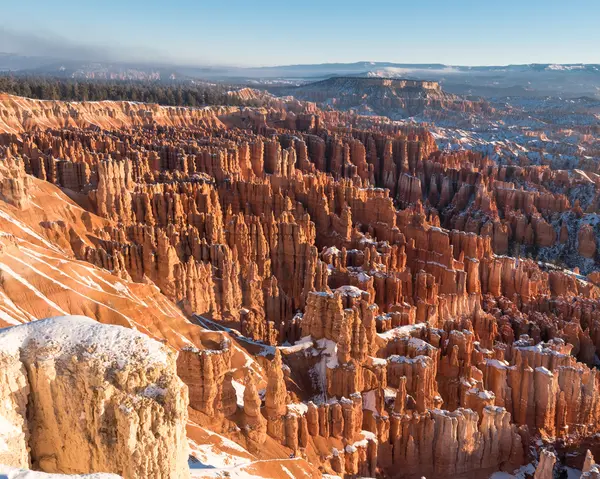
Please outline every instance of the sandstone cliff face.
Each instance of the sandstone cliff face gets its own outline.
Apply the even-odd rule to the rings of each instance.
[[[192,109],[173,107],[166,107],[128,102],[92,102],[70,103],[51,101],[26,99],[5,94],[0,94],[0,133],[18,134],[31,129],[39,128],[43,129],[50,128],[73,127],[85,128],[91,126],[97,126],[103,128],[118,128],[139,125],[146,125],[156,123],[168,125],[183,125],[206,121],[210,124],[220,124],[209,109]],[[224,107],[223,112],[228,111]]]
[[[175,355],[163,345],[127,328],[102,325],[89,318],[77,316],[65,316],[38,321],[0,331],[3,379],[0,389],[9,416],[4,416],[1,440],[3,445],[0,463],[54,473],[116,472],[126,478],[159,477],[165,478],[188,477],[185,426],[187,418],[187,388],[175,374]]]
[[[2,425],[0,432],[0,464],[27,467],[30,461],[29,456],[28,442],[30,434],[27,419],[27,406],[30,390],[26,371],[22,362],[17,357],[11,357],[3,351],[1,356],[0,383],[0,398],[4,407],[0,418]]]

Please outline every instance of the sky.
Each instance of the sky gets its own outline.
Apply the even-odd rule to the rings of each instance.
[[[529,63],[600,63],[600,0],[411,0],[361,0],[295,0],[161,0],[62,0],[55,2],[44,0],[0,0],[0,52],[48,56],[81,60],[137,61],[192,65],[220,65],[255,66],[367,61],[384,61],[400,63],[442,63],[450,65],[499,65]]]

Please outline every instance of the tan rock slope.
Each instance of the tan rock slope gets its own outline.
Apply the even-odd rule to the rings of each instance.
[[[534,254],[569,248],[587,273],[596,269],[594,207],[584,213],[570,193],[595,177],[524,165],[498,165],[474,152],[440,152],[428,130],[337,111],[320,111],[311,103],[281,104],[262,109],[241,108],[189,110],[125,104],[44,104],[8,96],[0,102],[13,132],[0,136],[0,228],[0,321],[7,325],[58,314],[85,314],[103,322],[133,327],[178,349],[177,373],[190,389],[188,437],[199,468],[192,468],[193,477],[252,474],[267,477],[336,475],[396,478],[447,477],[482,479],[499,470],[510,471],[530,462],[540,445],[576,444],[600,432],[599,378],[595,366],[600,348],[599,290],[593,279],[534,258]],[[540,459],[540,474],[548,474],[549,452]]]

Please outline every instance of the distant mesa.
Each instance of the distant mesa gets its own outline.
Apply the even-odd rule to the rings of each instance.
[[[334,108],[344,110],[353,110],[360,114],[371,116],[386,116],[392,119],[400,119],[415,116],[431,110],[451,110],[470,111],[481,107],[483,102],[466,101],[461,97],[445,92],[438,81],[403,79],[397,78],[340,76],[306,84],[297,87],[279,88],[271,88],[272,93],[280,95],[290,95],[299,100],[315,102],[322,108]]]

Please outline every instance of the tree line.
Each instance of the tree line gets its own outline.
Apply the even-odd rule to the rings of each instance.
[[[0,92],[36,99],[71,101],[98,101],[103,100],[145,102],[169,106],[187,106],[192,107],[210,105],[232,105],[261,106],[259,101],[255,100],[248,102],[243,101],[236,95],[226,94],[234,87],[222,84],[211,84],[188,82],[177,82],[167,83],[156,81],[124,80],[91,80],[69,79],[40,76],[20,76],[12,74],[0,75]]]

